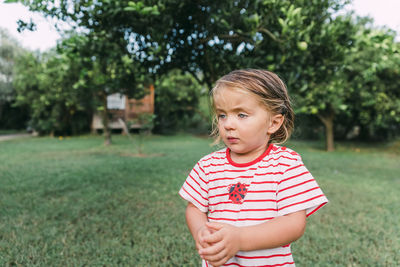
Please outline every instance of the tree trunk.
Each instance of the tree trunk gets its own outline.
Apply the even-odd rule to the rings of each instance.
[[[109,145],[111,144],[111,132],[109,128],[109,121],[107,105],[107,97],[106,93],[104,93],[101,95],[103,104],[102,116],[102,120],[104,136],[104,145],[108,146]]]
[[[3,108],[4,106],[1,100],[0,101],[0,122],[2,120]]]
[[[318,115],[319,118],[323,123],[325,127],[325,145],[326,151],[330,152],[335,150],[334,143],[334,131],[333,125],[334,127],[333,119],[334,121],[334,116],[333,112],[326,116],[322,115]]]

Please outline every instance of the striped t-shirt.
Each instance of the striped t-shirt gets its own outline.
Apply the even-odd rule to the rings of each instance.
[[[231,160],[228,148],[214,152],[202,158],[193,168],[179,192],[182,198],[192,203],[201,211],[207,213],[208,221],[222,222],[237,226],[249,226],[259,224],[280,216],[302,210],[306,210],[307,217],[316,211],[328,201],[311,174],[304,165],[299,154],[287,148],[271,144],[265,153],[251,162],[243,164],[236,163]],[[295,266],[291,252],[290,244],[277,248],[252,251],[240,251],[223,266]],[[207,262],[203,261],[203,266],[210,266]]]

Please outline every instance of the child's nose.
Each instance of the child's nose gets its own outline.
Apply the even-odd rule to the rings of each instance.
[[[227,116],[226,120],[225,121],[224,126],[225,130],[231,130],[235,128],[235,121],[233,117],[231,116]]]

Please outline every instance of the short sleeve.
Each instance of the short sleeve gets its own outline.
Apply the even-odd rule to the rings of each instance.
[[[206,175],[204,170],[201,165],[201,161],[199,161],[193,168],[190,173],[186,179],[179,192],[179,195],[184,199],[190,202],[197,207],[200,211],[204,212],[208,212],[208,179]]]
[[[304,165],[300,156],[296,152],[292,153],[293,158],[290,162],[289,167],[283,172],[282,179],[278,183],[277,196],[278,216],[281,216],[302,210],[306,210],[307,217],[312,214],[328,202],[326,197],[311,174]]]

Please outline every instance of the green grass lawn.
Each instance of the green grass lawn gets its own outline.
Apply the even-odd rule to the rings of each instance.
[[[114,136],[114,144],[109,147],[102,146],[102,137],[84,136],[60,140],[56,138],[37,138],[0,142],[0,266],[199,266],[200,261],[196,253],[192,239],[186,227],[184,213],[186,204],[177,193],[191,168],[200,157],[213,150],[210,139],[187,136],[154,136],[144,138],[144,149],[148,156],[135,157],[136,147],[124,136]],[[400,176],[400,148],[399,143],[371,147],[367,145],[340,144],[336,152],[330,153],[323,152],[320,143],[292,141],[288,146],[300,153],[304,161],[330,200],[328,205],[309,218],[305,235],[291,246],[298,266],[398,266],[400,262]]]

